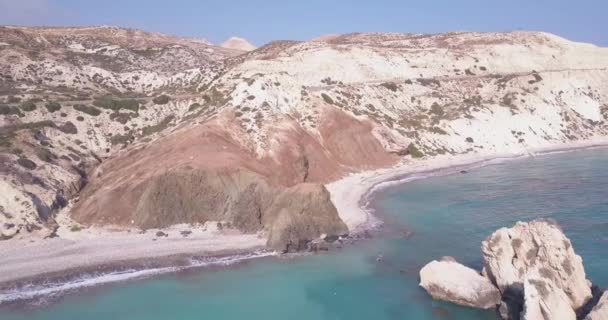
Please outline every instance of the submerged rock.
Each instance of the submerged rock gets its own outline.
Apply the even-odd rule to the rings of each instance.
[[[575,310],[583,306],[591,297],[591,291],[590,284],[586,277],[581,257],[575,254],[569,239],[565,236],[557,224],[549,220],[536,220],[528,223],[518,222],[513,228],[503,228],[495,232],[482,243],[484,268],[488,276],[498,287],[502,293],[518,288],[522,288],[522,284],[529,274],[535,274],[556,288],[563,290],[567,297],[571,308]]]
[[[457,262],[452,258],[448,257],[438,261],[432,261],[420,270],[420,286],[424,288],[433,298],[452,302],[460,305],[484,309],[489,309],[494,308],[501,302],[501,296],[499,291],[491,282],[476,271]]]
[[[521,318],[523,320],[576,320],[576,313],[570,305],[570,300],[563,290],[556,285],[551,279],[547,279],[539,274],[530,274],[524,282],[524,299],[525,303]]]
[[[602,294],[602,295],[599,301],[598,302],[589,314],[585,318],[585,320],[604,320],[608,319],[608,291],[607,291]]]

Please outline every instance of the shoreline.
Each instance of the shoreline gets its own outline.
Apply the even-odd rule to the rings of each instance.
[[[265,238],[259,236],[217,231],[196,231],[187,237],[180,236],[179,229],[173,227],[167,230],[171,237],[153,237],[154,231],[145,234],[120,231],[114,232],[93,230],[94,234],[75,235],[71,233],[62,234],[69,237],[40,240],[33,242],[27,239],[13,240],[0,244],[0,256],[10,258],[0,262],[0,305],[31,299],[68,290],[158,275],[198,267],[231,265],[240,261],[277,255],[265,247]],[[341,219],[347,224],[352,236],[379,226],[383,223],[374,213],[374,209],[370,205],[377,193],[388,188],[421,179],[452,174],[493,164],[536,156],[587,149],[608,147],[608,138],[596,141],[591,141],[529,149],[517,153],[440,156],[428,159],[409,160],[390,168],[355,173],[326,185]]]
[[[357,234],[376,227],[382,224],[381,220],[374,216],[374,209],[370,205],[376,193],[388,188],[417,180],[438,176],[443,176],[458,173],[462,170],[469,170],[503,162],[524,159],[532,157],[582,150],[608,147],[608,137],[580,142],[526,149],[515,153],[495,153],[452,156],[439,156],[428,159],[410,160],[389,168],[361,172],[350,175],[326,185],[331,195],[331,199],[337,209],[341,219],[347,224],[351,234]]]
[[[254,234],[244,234],[201,230],[193,229],[186,238],[176,228],[163,230],[168,236],[158,236],[153,232],[139,233],[124,231],[109,231],[101,232],[95,228],[91,231],[80,234],[68,234],[73,238],[31,239],[22,239],[6,241],[0,245],[0,303],[7,289],[12,289],[33,283],[39,283],[43,280],[72,277],[79,274],[104,272],[110,270],[130,268],[155,268],[193,266],[197,264],[196,259],[221,259],[227,256],[237,257],[255,254],[268,255],[272,252],[265,247],[266,239]]]

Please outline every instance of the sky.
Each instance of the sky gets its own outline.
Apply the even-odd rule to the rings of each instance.
[[[75,26],[108,25],[127,27],[182,36],[203,38],[215,43],[220,43],[231,36],[243,37],[258,46],[274,40],[305,40],[324,34],[360,32],[398,32],[435,33],[453,31],[503,31],[526,30],[551,32],[574,41],[588,42],[608,47],[608,0],[503,0],[499,1],[483,0],[378,0],[374,1],[350,0],[301,0],[297,1],[279,0],[172,0],[108,0],[100,1],[78,0],[0,0],[0,25]]]

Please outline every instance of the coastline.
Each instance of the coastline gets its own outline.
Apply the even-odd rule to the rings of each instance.
[[[603,137],[599,139],[592,139],[582,142],[568,143],[527,149],[509,153],[494,153],[451,156],[439,156],[428,159],[420,159],[404,161],[394,167],[356,173],[350,175],[326,185],[331,195],[331,199],[337,209],[341,219],[346,223],[352,234],[360,233],[380,225],[382,221],[375,217],[373,211],[369,206],[375,194],[386,188],[421,179],[458,173],[463,170],[469,170],[503,162],[522,159],[537,156],[588,149],[608,147],[608,138]]]
[[[244,260],[275,255],[265,247],[266,238],[256,235],[245,235],[232,230],[198,230],[189,226],[177,226],[163,230],[170,235],[161,237],[155,235],[156,230],[145,233],[126,231],[103,231],[93,228],[82,233],[68,232],[66,223],[59,232],[60,238],[33,241],[29,239],[11,240],[0,244],[0,257],[4,257],[0,263],[0,304],[21,300],[72,289],[179,271],[188,268],[215,265],[228,265]],[[604,139],[538,148],[532,148],[517,152],[500,154],[496,153],[433,157],[405,161],[391,168],[355,173],[326,185],[341,218],[354,235],[382,224],[369,206],[375,194],[388,187],[434,176],[442,176],[501,162],[554,153],[608,146],[608,139]],[[193,232],[186,237],[179,233],[186,227],[190,228]]]
[[[101,231],[94,229],[87,232],[70,234],[70,238],[34,239],[23,239],[6,241],[0,245],[0,304],[6,300],[5,296],[16,288],[35,283],[46,282],[50,279],[70,278],[85,274],[97,274],[104,275],[113,271],[129,269],[135,271],[169,268],[179,268],[203,266],[207,264],[223,263],[227,256],[236,262],[241,258],[250,258],[254,256],[266,256],[274,254],[265,247],[265,239],[254,234],[243,234],[227,231],[193,229],[187,237],[183,236],[177,227],[163,230],[168,236],[157,236],[155,232],[138,233],[126,231]],[[139,276],[134,273],[131,278]]]

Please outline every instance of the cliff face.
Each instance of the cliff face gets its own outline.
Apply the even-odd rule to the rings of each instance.
[[[148,227],[220,219],[231,220],[246,232],[263,229],[272,234],[273,223],[260,222],[259,214],[274,216],[273,203],[289,190],[319,199],[319,193],[302,191],[300,183],[326,183],[351,172],[390,166],[413,156],[507,153],[606,136],[608,111],[608,50],[590,45],[575,43],[547,34],[533,33],[367,34],[338,35],[306,42],[280,41],[243,54],[194,40],[115,28],[4,28],[0,28],[0,126],[1,188],[3,192],[0,230],[5,237],[29,234],[40,228],[40,233],[53,229],[53,213],[72,197],[79,197],[72,214],[77,221],[88,224]],[[313,210],[311,205],[297,210],[328,213],[322,220],[334,215],[328,206]],[[277,214],[276,219],[302,221],[301,217]],[[334,232],[344,231],[334,223]],[[292,234],[310,234],[298,229]],[[314,229],[316,234],[328,230]]]

